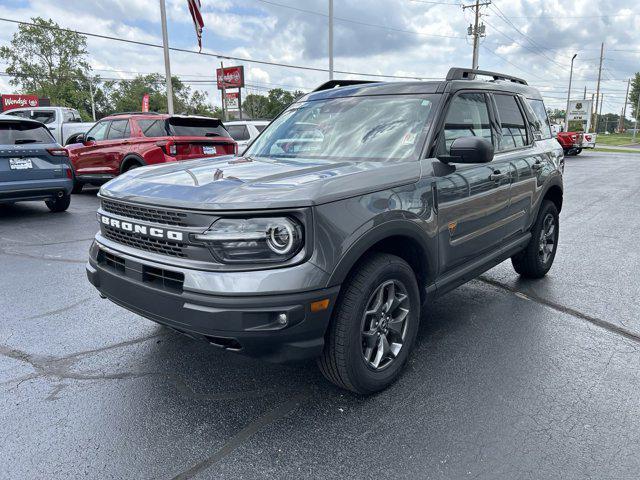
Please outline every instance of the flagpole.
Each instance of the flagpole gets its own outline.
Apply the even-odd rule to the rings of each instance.
[[[171,80],[170,60],[169,53],[168,37],[166,15],[165,0],[160,0],[160,7],[162,30],[164,57],[166,80],[167,102],[167,110],[170,115],[174,115],[173,94]]]

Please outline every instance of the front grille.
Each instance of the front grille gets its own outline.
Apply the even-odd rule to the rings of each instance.
[[[98,256],[98,263],[114,270],[121,273],[125,273],[125,263],[124,259],[120,257],[105,251],[100,250]]]
[[[183,292],[184,274],[168,270],[147,266],[143,266],[143,282],[148,283],[156,287],[172,291]]]
[[[187,217],[186,213],[168,210],[116,202],[110,200],[102,199],[102,209],[107,212],[122,216],[150,222],[168,225],[181,226],[187,225],[186,221]]]
[[[105,237],[113,241],[135,248],[159,254],[182,258],[186,257],[183,246],[179,243],[161,239],[144,238],[129,232],[115,229],[107,225],[102,225]]]

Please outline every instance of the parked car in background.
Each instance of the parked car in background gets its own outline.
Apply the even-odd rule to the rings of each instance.
[[[38,121],[44,124],[59,144],[66,145],[75,141],[77,135],[87,132],[94,124],[94,122],[83,122],[79,113],[76,109],[64,107],[57,107],[26,107],[16,108],[6,112],[7,115],[19,117]]]
[[[231,136],[238,144],[238,151],[241,153],[248,145],[252,143],[255,139],[264,129],[269,123],[269,121],[262,121],[252,120],[250,121],[238,121],[226,122],[225,126]]]
[[[50,210],[56,212],[64,211],[69,207],[72,184],[72,174],[67,155],[67,151],[58,144],[46,126],[39,122],[14,116],[0,115],[0,203],[10,203],[29,200],[44,200]]]
[[[79,143],[67,146],[74,173],[74,193],[80,192],[85,183],[101,184],[130,169],[148,165],[224,155],[231,155],[237,153],[237,145],[218,118],[131,112],[111,115],[97,122],[87,134],[79,138]]]

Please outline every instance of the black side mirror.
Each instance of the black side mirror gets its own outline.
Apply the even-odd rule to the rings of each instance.
[[[85,141],[85,134],[77,134],[73,140],[73,144],[74,143],[84,143]],[[72,142],[68,142],[71,143],[72,143]]]
[[[494,156],[494,148],[492,143],[483,138],[479,137],[470,136],[468,137],[461,137],[454,140],[450,149],[450,155],[442,155],[437,158],[444,163],[463,163],[467,164],[484,163],[488,163],[492,161]]]

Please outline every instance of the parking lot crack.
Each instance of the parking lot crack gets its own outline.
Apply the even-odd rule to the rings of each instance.
[[[207,458],[186,470],[173,477],[173,480],[187,480],[204,471],[220,461],[232,453],[250,439],[254,435],[264,428],[283,418],[298,407],[309,395],[309,391],[305,390],[287,401],[270,410],[252,422],[247,425],[225,443],[222,447]]]
[[[635,342],[640,342],[640,334],[633,331],[623,326],[617,325],[600,318],[584,313],[570,307],[565,306],[551,300],[544,298],[533,293],[525,293],[509,285],[481,275],[478,280],[498,288],[508,291],[528,300],[530,300],[560,312],[588,322],[596,326]]]

